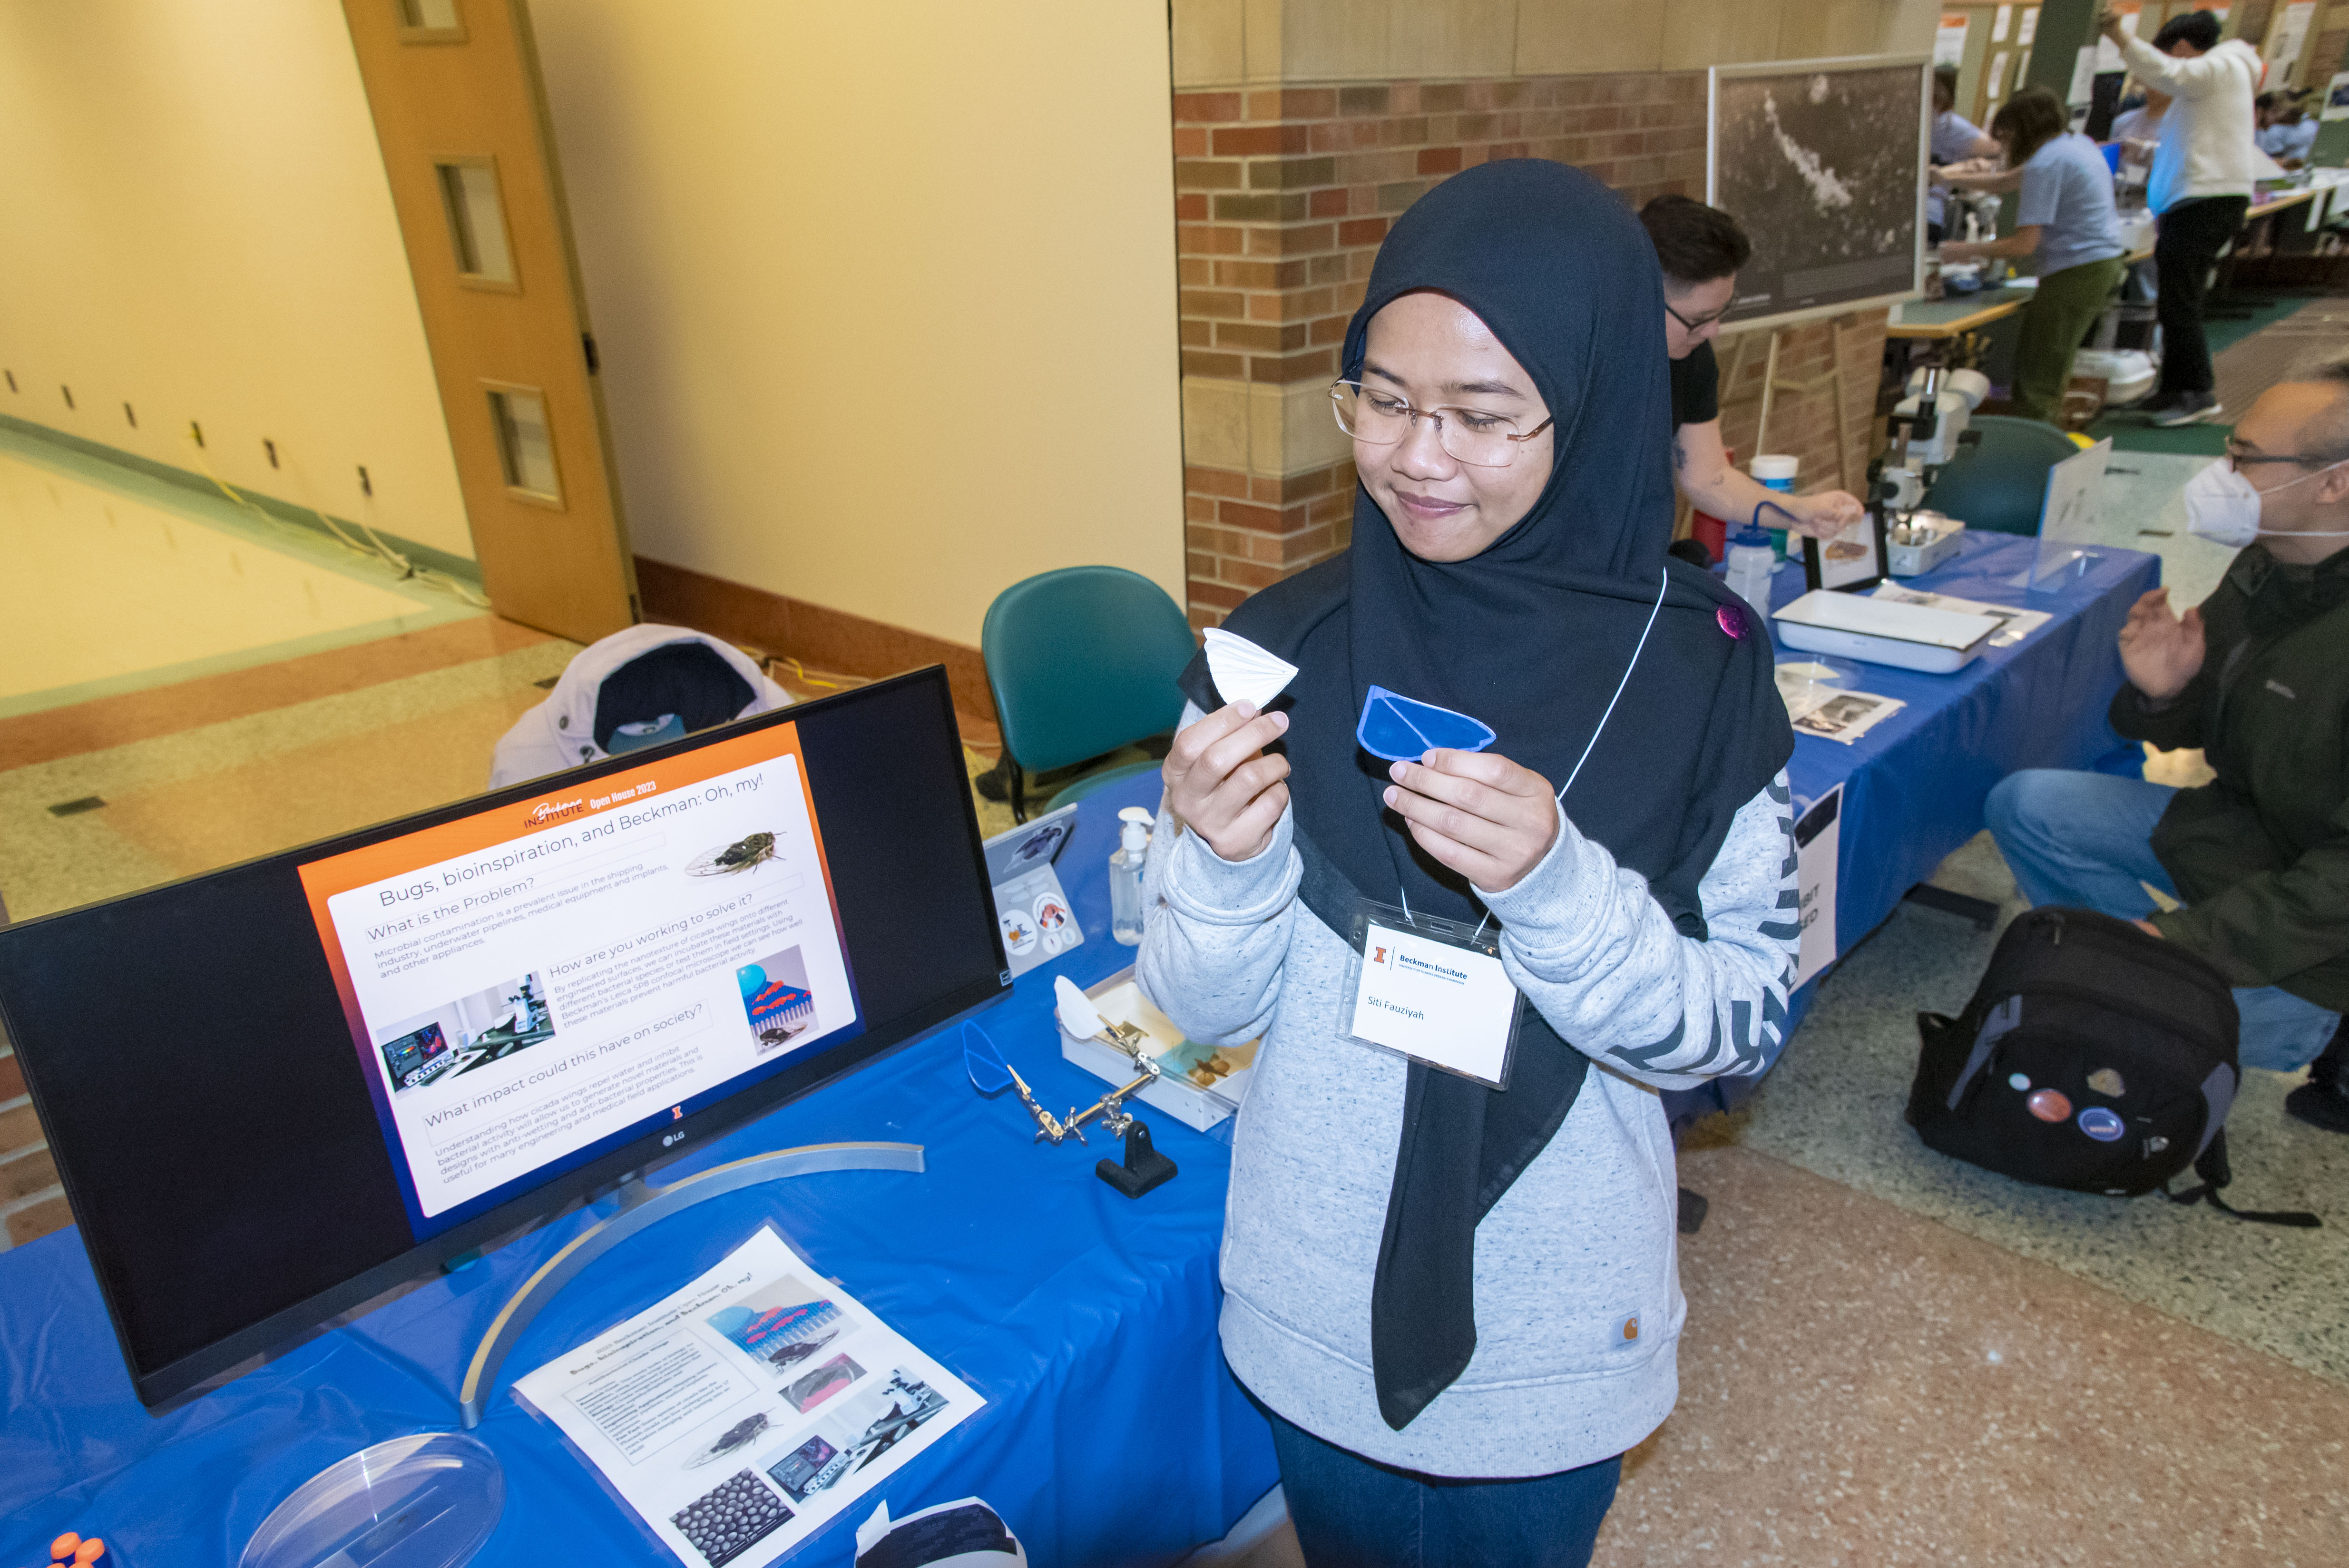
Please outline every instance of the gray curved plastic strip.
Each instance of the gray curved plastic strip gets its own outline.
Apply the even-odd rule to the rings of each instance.
[[[731,1162],[667,1185],[575,1239],[533,1274],[501,1310],[474,1354],[459,1393],[462,1425],[468,1430],[480,1425],[501,1364],[539,1311],[572,1279],[611,1249],[655,1223],[702,1201],[774,1179],[838,1170],[901,1170],[919,1173],[925,1169],[923,1146],[889,1141],[802,1146]]]
[[[1987,1014],[1963,1069],[1955,1081],[1947,1099],[1948,1107],[1954,1112],[1974,1077],[1983,1069],[1998,1042],[2020,1025],[2023,998],[2019,993],[2009,996]]]
[[[2222,1063],[2213,1067],[2199,1088],[2206,1102],[2206,1120],[2201,1139],[2195,1151],[2198,1161],[2224,1127],[2239,1085],[2239,1075],[2234,1066]]]

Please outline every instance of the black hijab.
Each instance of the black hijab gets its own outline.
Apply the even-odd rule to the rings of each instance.
[[[1577,827],[1642,876],[1685,936],[1705,934],[1697,889],[1739,808],[1766,786],[1793,750],[1765,629],[1722,584],[1667,555],[1673,505],[1667,455],[1671,426],[1661,271],[1646,233],[1617,197],[1585,173],[1546,161],[1481,164],[1437,186],[1405,213],[1384,243],[1344,346],[1345,375],[1360,375],[1371,318],[1402,293],[1436,289],[1474,311],[1529,373],[1555,419],[1552,474],[1526,516],[1472,560],[1428,563],[1406,552],[1368,493],[1358,490],[1350,549],[1244,602],[1226,627],[1301,667],[1287,695],[1294,828],[1306,869],[1300,897],[1327,927],[1349,934],[1357,896],[1474,923],[1485,910],[1465,880],[1423,855],[1381,799],[1388,765],[1357,748],[1353,730],[1370,684],[1475,715],[1498,732],[1492,750],[1564,785],[1646,638],[1622,697],[1563,805]],[[1522,1014],[1506,1092],[1413,1064],[1372,1302],[1373,1364],[1381,1415],[1400,1430],[1463,1372],[1474,1351],[1475,1228],[1564,1123],[1589,1064],[1528,1006]],[[1185,691],[1206,710],[1219,705],[1201,657],[1185,675]]]

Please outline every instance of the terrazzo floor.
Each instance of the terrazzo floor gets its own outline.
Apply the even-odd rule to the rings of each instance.
[[[185,730],[0,771],[0,889],[16,919],[46,913],[251,858],[478,793],[485,786],[492,747],[515,719],[546,695],[533,683],[559,674],[576,647],[557,639],[536,638],[522,648]],[[49,807],[92,797],[105,805],[58,815]]]
[[[1597,1568],[1663,1568],[1701,1562],[1789,1568],[2168,1563],[2337,1566],[2349,1542],[2349,1505],[2338,1480],[2349,1439],[2349,1391],[2261,1353],[2111,1294],[2063,1272],[1743,1147],[1690,1154],[1682,1175],[1713,1199],[1704,1231],[1682,1242],[1682,1275],[1691,1310],[1680,1353],[1681,1402],[1661,1430],[1626,1457],[1624,1482],[1598,1543]]]
[[[1918,1054],[1917,1011],[1959,1012],[1985,967],[1996,938],[1951,915],[1906,904],[1824,980],[1817,1002],[1778,1064],[1739,1114],[1702,1129],[1696,1141],[1757,1151],[2095,1284],[2343,1385],[2349,1385],[2349,1140],[2284,1116],[2281,1100],[2301,1077],[2251,1070],[2227,1124],[2235,1179],[2229,1199],[2241,1209],[2310,1209],[2328,1217],[2323,1230],[2299,1231],[2237,1222],[2202,1207],[2180,1208],[2150,1197],[2131,1202],[2042,1189],[2006,1180],[1924,1148],[1901,1118]],[[2008,918],[2024,907],[1986,833],[1954,854],[1932,880],[1962,892],[2000,901]]]

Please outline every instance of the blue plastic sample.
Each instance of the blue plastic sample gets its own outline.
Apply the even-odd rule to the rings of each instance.
[[[1008,1064],[989,1038],[974,1021],[966,1021],[962,1027],[962,1039],[967,1071],[973,1084],[981,1093],[991,1095],[1011,1086],[1012,1079]]]
[[[1369,690],[1357,729],[1358,742],[1372,754],[1390,761],[1417,761],[1430,749],[1440,748],[1479,752],[1495,740],[1495,731],[1469,715],[1402,696],[1374,684]]]

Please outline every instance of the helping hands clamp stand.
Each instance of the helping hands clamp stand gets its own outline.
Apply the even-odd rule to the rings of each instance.
[[[1112,1023],[1094,1037],[1114,1044],[1131,1055],[1141,1073],[1133,1080],[1107,1096],[1072,1120],[1071,1127],[1099,1111],[1104,1127],[1123,1138],[1123,1161],[1122,1166],[1105,1158],[1096,1162],[1096,1175],[1129,1198],[1139,1198],[1177,1175],[1176,1164],[1155,1149],[1148,1126],[1123,1108],[1124,1098],[1160,1080],[1164,1073],[1157,1061],[1144,1053],[1145,1033],[1131,1023]]]
[[[1133,1024],[1105,1022],[1102,1029],[1092,1036],[1129,1054],[1140,1071],[1134,1078],[1081,1111],[1071,1110],[1065,1118],[1056,1117],[1038,1102],[1029,1085],[973,1024],[965,1024],[967,1061],[975,1085],[988,1093],[993,1069],[999,1067],[1039,1127],[1034,1141],[1049,1141],[1057,1146],[1071,1137],[1086,1145],[1081,1124],[1096,1117],[1108,1131],[1123,1137],[1123,1164],[1104,1158],[1097,1162],[1096,1176],[1130,1198],[1139,1198],[1177,1175],[1177,1164],[1155,1149],[1148,1126],[1124,1108],[1124,1100],[1164,1076],[1157,1060],[1145,1054],[1146,1034]],[[986,1044],[983,1054],[972,1049],[971,1034]]]
[[[1106,1158],[1096,1161],[1096,1176],[1129,1198],[1137,1199],[1174,1178],[1179,1169],[1173,1160],[1155,1150],[1148,1125],[1129,1116],[1123,1120],[1123,1161],[1122,1165]]]

